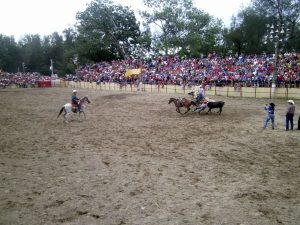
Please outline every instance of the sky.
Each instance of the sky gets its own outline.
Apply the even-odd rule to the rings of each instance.
[[[76,13],[85,10],[87,4],[93,0],[0,0],[0,7],[1,11],[0,16],[0,34],[8,36],[14,36],[16,41],[20,40],[25,34],[40,34],[41,36],[50,35],[56,31],[60,33],[65,29],[76,24]],[[236,14],[242,5],[247,6],[250,2],[250,0],[194,0],[194,5],[199,8],[200,8],[214,17],[222,19],[225,25],[229,27],[232,14]],[[134,10],[139,10],[142,4],[142,0],[114,0],[114,2],[130,7]]]

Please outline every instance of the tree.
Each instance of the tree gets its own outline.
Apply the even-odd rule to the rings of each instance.
[[[62,71],[63,69],[63,74],[71,74],[76,68],[79,62],[78,55],[76,47],[76,41],[77,33],[76,33],[74,28],[73,27],[69,27],[63,31],[64,37],[64,52],[62,65],[63,65]]]
[[[299,0],[252,0],[253,5],[255,10],[259,13],[269,18],[269,23],[279,23],[280,29],[284,28],[286,32],[286,28],[290,29],[288,35],[289,41],[286,45],[289,51],[297,45],[296,40],[299,40],[299,32],[300,8]]]
[[[0,70],[6,71],[9,72],[17,72],[19,63],[21,61],[20,50],[20,49],[15,41],[13,37],[3,36],[5,35],[0,34]]]
[[[20,65],[23,61],[23,64],[24,62],[26,67],[26,71],[34,72],[38,71],[45,72],[46,65],[44,61],[44,53],[41,39],[39,35],[35,34],[36,35],[27,35],[19,41],[19,44],[21,48],[22,62],[20,62]]]
[[[137,42],[138,37],[140,36],[139,25],[137,22],[133,11],[126,7],[119,5],[113,5],[111,1],[107,0],[95,0],[89,4],[86,10],[77,14],[78,28],[79,35],[78,36],[79,52],[84,59],[95,61],[117,58],[127,58],[130,54],[131,45]],[[83,53],[82,48],[84,48],[87,53]]]
[[[54,73],[57,74],[63,74],[64,72],[63,61],[65,52],[64,45],[63,36],[60,35],[56,32],[53,33],[53,34],[48,37],[50,42],[50,49],[49,47],[48,53],[45,58],[46,61],[45,62],[47,65],[50,65],[50,60],[53,60],[54,64],[53,66],[54,68]],[[49,70],[49,66],[48,67],[48,72]]]
[[[145,19],[145,23],[150,27],[154,25],[155,33],[153,39],[156,40],[153,47],[163,51],[165,55],[168,55],[171,51],[172,53],[176,52],[181,45],[183,36],[186,34],[185,23],[187,19],[187,12],[192,6],[192,1],[190,0],[153,0],[144,0],[144,4],[149,8],[149,10],[141,12],[142,17]]]
[[[156,0],[144,0],[144,4],[151,9],[141,13],[148,26],[152,26],[155,31],[153,36],[154,42],[154,48],[163,51],[165,55],[178,53],[184,56],[198,56],[202,53],[206,53],[218,47],[221,36],[222,25],[220,21],[215,19],[207,13],[197,8],[193,7],[193,2],[190,0],[164,0],[160,1]]]
[[[236,52],[239,54],[243,51],[244,47],[245,37],[241,28],[239,27],[235,27],[237,28],[231,28],[228,33],[225,34],[224,39],[226,44],[232,52]]]
[[[233,22],[230,30],[228,34],[226,35],[225,40],[230,43],[234,44],[232,50],[236,51],[239,53],[244,52],[249,54],[258,53],[262,52],[263,48],[262,41],[264,36],[265,30],[265,25],[267,21],[266,17],[257,13],[253,7],[247,7],[240,11],[237,15],[237,17],[234,17],[232,22]]]
[[[184,51],[186,46],[189,48],[188,51],[185,51],[185,55],[194,57],[198,57],[201,53],[206,55],[210,52],[214,51],[218,51],[222,42],[222,22],[213,18],[213,17],[201,10],[196,8],[192,8],[188,13],[187,18],[186,25],[187,23],[186,30],[187,34],[182,47]]]

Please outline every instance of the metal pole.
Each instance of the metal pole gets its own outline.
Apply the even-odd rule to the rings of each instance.
[[[55,74],[53,72],[53,61],[54,60],[50,59],[51,67],[50,65],[51,75]]]
[[[277,69],[278,53],[279,42],[277,41],[276,40],[275,47],[275,55],[274,66],[274,70],[272,80],[272,86],[275,86],[276,87]]]
[[[139,89],[138,87],[139,91],[142,91],[142,60],[140,57],[140,75],[139,80],[140,78],[139,85]]]
[[[142,49],[138,49],[140,50],[140,63],[139,61],[140,65],[140,71],[139,82],[138,87],[139,85],[138,90],[141,91],[142,91]]]
[[[275,51],[274,68],[273,74],[271,87],[271,91],[270,95],[271,94],[270,98],[274,98],[275,97],[276,87],[277,72],[278,68],[277,66],[278,62],[278,58],[279,46],[279,40],[276,40],[275,43]],[[280,29],[279,27],[278,29]]]

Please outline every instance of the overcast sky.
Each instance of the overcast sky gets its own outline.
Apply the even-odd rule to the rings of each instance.
[[[3,34],[7,36],[14,35],[17,41],[25,34],[39,34],[42,36],[51,34],[56,31],[60,33],[65,29],[73,25],[76,21],[75,16],[77,11],[84,11],[87,3],[91,2],[91,0],[0,0],[0,34]],[[206,12],[215,17],[222,19],[225,25],[229,26],[231,17],[234,14],[239,10],[242,5],[247,6],[251,0],[194,0],[195,6],[202,9]],[[142,0],[114,0],[115,2],[130,6],[134,11],[140,8]]]

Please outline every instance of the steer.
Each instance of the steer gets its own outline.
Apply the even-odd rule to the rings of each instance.
[[[214,102],[208,102],[207,106],[209,109],[207,113],[211,111],[211,109],[215,108],[219,108],[219,115],[220,115],[222,111],[222,107],[224,106],[225,102],[221,101],[218,101]]]

